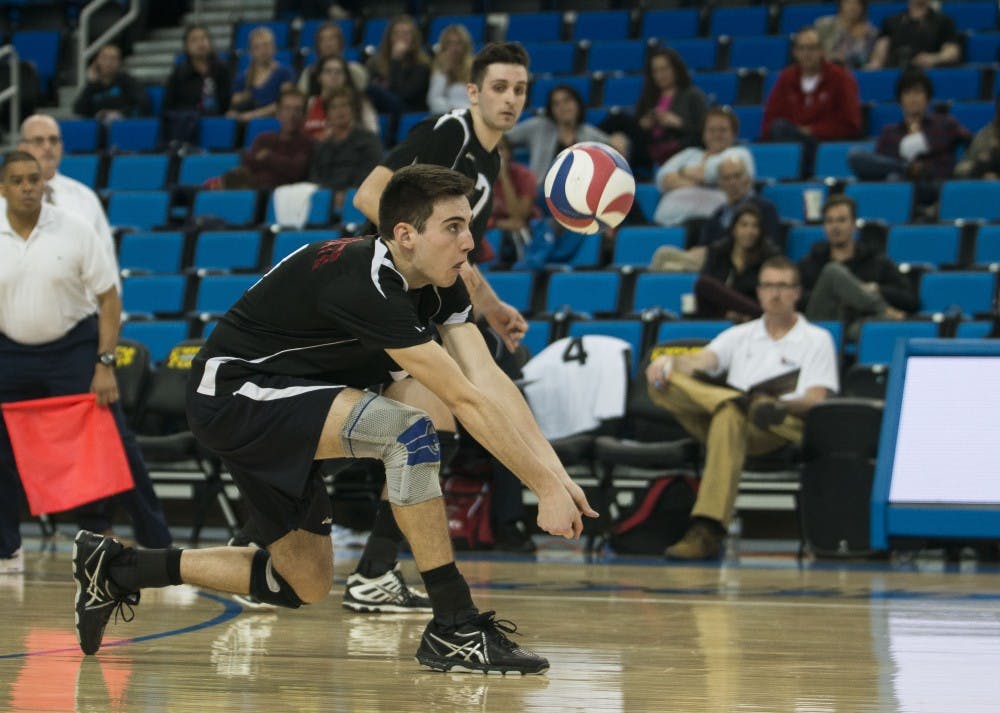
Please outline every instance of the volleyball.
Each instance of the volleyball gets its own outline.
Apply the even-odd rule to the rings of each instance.
[[[567,148],[558,155],[547,172],[544,183],[545,200],[552,215],[565,228],[578,233],[590,234],[619,225],[631,209],[635,194],[635,180],[627,161],[614,149],[601,143],[581,142]]]

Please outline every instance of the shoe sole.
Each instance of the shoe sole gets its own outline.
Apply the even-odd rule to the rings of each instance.
[[[78,570],[78,543],[77,538],[74,538],[72,558],[73,570],[73,574],[76,585],[76,595],[74,601],[74,606],[75,632],[78,644],[83,652],[87,655],[95,654],[97,650],[89,652],[84,648],[80,632],[80,621],[79,604],[83,589],[81,576]]]
[[[491,667],[487,665],[480,667],[472,664],[433,657],[423,656],[418,653],[414,658],[420,665],[434,671],[452,673],[464,673],[490,675],[542,675],[549,669],[548,664],[533,670],[511,667]]]
[[[347,609],[359,613],[417,613],[424,614],[433,612],[432,607],[407,607],[395,605],[381,604],[368,604],[343,600],[341,605]]]

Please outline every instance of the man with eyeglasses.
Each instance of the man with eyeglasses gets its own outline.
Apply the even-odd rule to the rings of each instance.
[[[770,453],[789,443],[801,443],[804,413],[839,389],[837,358],[830,333],[810,323],[795,310],[801,291],[798,269],[786,256],[775,256],[762,263],[757,292],[764,316],[725,330],[704,348],[686,354],[662,356],[652,361],[645,372],[652,400],[670,412],[687,431],[705,445],[706,457],[699,490],[685,537],[666,550],[667,557],[686,560],[714,559],[721,556],[726,529],[732,516],[745,456]],[[724,386],[704,382],[699,375],[717,376],[726,373]]]

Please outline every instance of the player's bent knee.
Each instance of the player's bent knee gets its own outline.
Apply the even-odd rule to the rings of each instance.
[[[374,457],[384,462],[389,502],[400,506],[413,505],[441,496],[439,476],[441,460],[441,449],[436,431],[430,419],[424,412],[393,400],[367,393],[352,409],[341,434],[344,451],[352,457]]]
[[[251,566],[250,587],[250,594],[262,602],[289,608],[297,608],[306,603],[311,603],[318,600],[309,596],[310,592],[303,592],[303,598],[273,567],[272,558],[266,550],[258,550],[254,555]]]

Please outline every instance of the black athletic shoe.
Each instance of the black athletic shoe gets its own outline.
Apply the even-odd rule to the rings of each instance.
[[[131,621],[134,616],[132,607],[139,603],[139,592],[121,593],[115,588],[109,577],[110,562],[125,553],[127,549],[113,538],[100,535],[80,529],[75,538],[73,556],[73,573],[77,586],[75,606],[76,632],[82,651],[89,656],[99,650],[107,622],[113,612],[118,612],[124,621]]]
[[[432,620],[425,629],[416,656],[418,663],[433,670],[452,672],[473,672],[503,674],[542,674],[549,668],[548,660],[519,646],[505,635],[516,632],[516,626],[511,621],[495,619],[495,611],[488,611],[457,627],[441,627]]]

